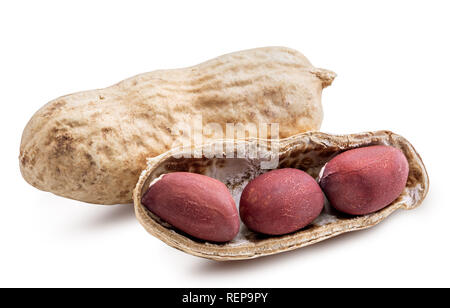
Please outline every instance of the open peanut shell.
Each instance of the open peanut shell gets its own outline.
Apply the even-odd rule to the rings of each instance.
[[[222,140],[193,149],[198,158],[184,158],[189,151],[180,147],[148,160],[148,166],[142,173],[134,191],[134,205],[137,218],[148,232],[173,247],[196,256],[217,260],[230,260],[249,259],[288,251],[307,246],[344,233],[368,228],[377,224],[398,209],[412,209],[420,205],[428,192],[429,180],[424,164],[412,145],[403,137],[388,131],[379,131],[345,135],[334,135],[318,132],[303,133],[277,141],[273,140],[253,139],[245,141]],[[196,239],[173,228],[146,209],[141,203],[142,196],[152,182],[165,173],[181,171],[192,172],[206,175],[222,181],[232,193],[237,205],[242,191],[248,182],[257,176],[270,170],[266,168],[269,161],[275,162],[275,168],[295,168],[303,170],[318,180],[323,166],[332,158],[343,151],[372,145],[389,145],[400,149],[407,158],[409,165],[409,173],[406,187],[400,196],[388,206],[377,212],[362,216],[350,216],[336,211],[327,204],[319,217],[309,226],[293,233],[280,236],[268,236],[254,233],[241,224],[238,236],[228,243],[211,243]],[[223,158],[204,155],[212,148],[224,149]],[[234,154],[234,158],[225,158],[226,154]]]

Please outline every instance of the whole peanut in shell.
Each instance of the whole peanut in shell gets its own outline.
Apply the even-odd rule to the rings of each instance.
[[[409,169],[407,160],[401,150],[391,146],[376,145],[354,149],[341,153],[329,161],[326,165],[320,181],[320,184],[331,205],[338,210],[348,214],[357,215],[363,215],[375,212],[389,205],[401,194],[405,187],[407,181]]]
[[[225,131],[226,123],[279,123],[279,134],[281,138],[301,132],[319,129],[322,119],[321,92],[323,88],[331,84],[335,76],[333,72],[316,68],[298,51],[282,47],[267,47],[228,54],[195,66],[181,69],[161,70],[138,75],[107,88],[76,93],[57,98],[40,109],[31,119],[24,130],[20,148],[20,169],[25,180],[39,189],[77,200],[100,204],[132,203],[132,193],[141,172],[146,166],[146,159],[158,155],[187,140],[192,141],[188,133],[179,132],[178,124],[191,125],[194,116],[202,116],[203,124],[213,123]],[[204,136],[205,139],[225,138],[225,136]]]
[[[142,204],[150,211],[176,228],[186,233],[199,239],[216,242],[224,242],[232,240],[238,232],[240,223],[237,208],[231,194],[223,183],[208,176],[185,172],[175,172],[164,175],[156,182],[152,184],[142,198]]]
[[[278,235],[290,233],[300,229],[308,225],[319,216],[323,208],[324,200],[323,194],[319,186],[313,178],[305,172],[297,169],[287,168],[270,171],[257,177],[246,186],[241,196],[240,203],[240,216],[245,225],[250,229],[257,232],[272,235]]]

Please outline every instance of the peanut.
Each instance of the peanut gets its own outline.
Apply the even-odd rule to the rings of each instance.
[[[405,187],[409,171],[408,162],[404,155],[400,150],[390,146],[377,145],[350,150],[340,154],[327,163],[320,181],[320,184],[331,205],[340,211],[354,215],[363,215],[375,212],[387,206],[391,203],[401,194]]]
[[[224,242],[232,240],[239,231],[239,221],[237,209],[234,201],[226,186],[221,182],[206,176],[192,173],[182,172],[175,172],[164,175],[156,182],[152,184],[142,198],[142,202],[146,207],[150,211],[170,224],[180,230],[199,239],[216,242]]]
[[[195,66],[182,69],[156,71],[138,75],[107,88],[76,93],[57,98],[40,109],[31,119],[24,130],[20,148],[20,169],[25,180],[39,189],[76,200],[100,204],[132,203],[132,192],[141,172],[146,166],[146,159],[156,156],[189,139],[178,131],[177,125],[181,123],[190,124],[195,115],[201,116],[204,124],[215,123],[225,131],[226,123],[279,123],[279,136],[283,138],[301,132],[319,129],[322,119],[321,93],[323,88],[331,84],[335,76],[333,72],[315,68],[300,52],[282,47],[267,47],[228,54]]]
[[[245,225],[252,230],[258,232],[271,235],[278,235],[290,233],[300,229],[308,225],[319,216],[323,208],[324,200],[323,194],[319,186],[311,176],[300,170],[289,168],[270,171],[256,178],[247,185],[243,191],[240,201],[240,216]]]

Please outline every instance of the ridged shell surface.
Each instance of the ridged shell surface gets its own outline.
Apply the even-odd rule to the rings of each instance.
[[[25,181],[38,188],[62,196],[86,202],[102,204],[132,203],[132,192],[141,172],[145,167],[146,158],[158,155],[174,147],[174,141],[183,142],[187,137],[181,134],[176,125],[193,122],[193,116],[202,116],[202,124],[217,123],[225,130],[225,123],[279,123],[280,138],[302,132],[319,129],[322,119],[321,93],[323,88],[331,84],[335,76],[334,72],[315,68],[300,52],[282,47],[267,47],[228,54],[189,68],[156,71],[139,75],[107,88],[76,93],[57,98],[40,109],[30,120],[23,133],[20,150],[20,168]]]

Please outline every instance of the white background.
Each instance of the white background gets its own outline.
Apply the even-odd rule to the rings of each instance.
[[[0,5],[0,69],[1,135],[0,286],[117,287],[121,286],[158,287],[298,287],[366,286],[385,287],[449,286],[450,262],[449,146],[450,8],[447,1],[327,1],[190,1],[111,1],[42,1],[2,1]],[[22,130],[35,111],[49,100],[72,92],[108,86],[130,76],[155,69],[189,66],[228,52],[271,45],[287,46],[301,51],[317,66],[334,70],[338,75],[333,85],[324,90],[323,103],[325,114],[322,130],[331,133],[350,133],[382,129],[389,129],[406,137],[422,156],[431,178],[430,192],[422,206],[412,211],[398,211],[375,228],[341,236],[300,250],[248,261],[220,263],[191,256],[169,247],[145,232],[136,220],[131,206],[99,206],[68,200],[33,188],[21,178],[18,163],[19,147]]]

